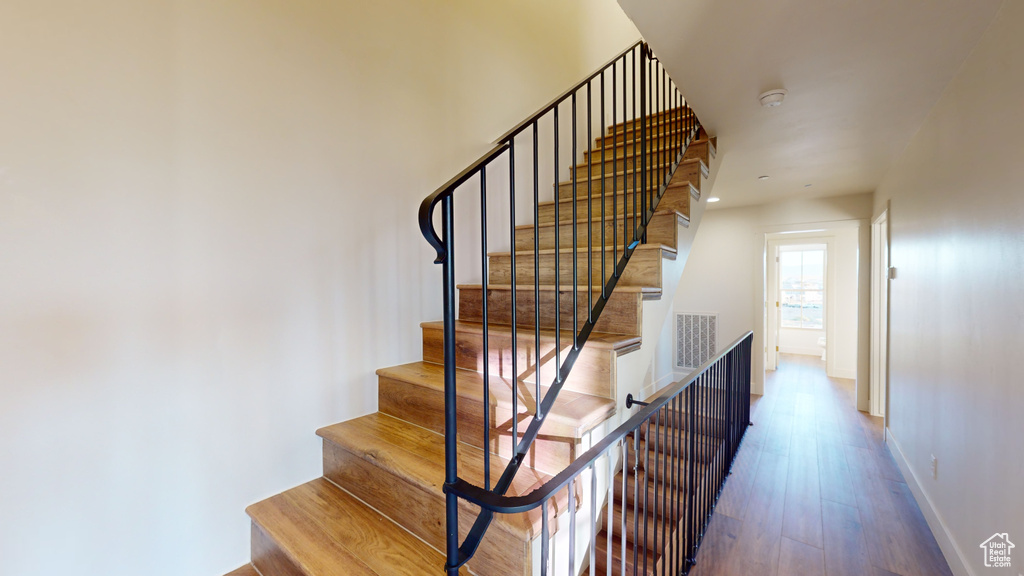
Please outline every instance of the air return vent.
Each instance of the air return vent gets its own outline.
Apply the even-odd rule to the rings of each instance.
[[[698,313],[678,313],[676,317],[676,367],[691,369],[697,368],[714,355],[717,349],[717,328],[718,314]]]

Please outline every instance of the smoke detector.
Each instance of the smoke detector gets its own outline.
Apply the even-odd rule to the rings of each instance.
[[[768,108],[780,106],[788,93],[788,91],[780,88],[767,91],[763,93],[758,97],[762,107]]]

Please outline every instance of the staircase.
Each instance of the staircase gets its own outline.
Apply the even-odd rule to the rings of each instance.
[[[455,345],[459,477],[478,486],[492,486],[514,452],[536,407],[538,384],[542,397],[573,340],[572,325],[589,317],[588,297],[600,293],[622,251],[621,225],[636,214],[633,192],[638,156],[632,151],[643,130],[651,132],[648,166],[664,172],[671,167],[664,152],[686,110],[674,107],[640,120],[615,123],[583,153],[584,161],[571,168],[570,180],[557,183],[552,201],[537,203],[537,222],[516,227],[511,250],[487,254],[487,284],[459,284]],[[317,430],[323,441],[323,476],[247,507],[251,522],[251,562],[231,575],[293,576],[442,574],[445,566],[446,518],[444,322],[421,323],[424,360],[377,370],[379,411]],[[646,242],[636,248],[510,487],[506,495],[527,495],[568,466],[601,433],[624,419],[615,402],[623,387],[636,387],[635,376],[619,381],[618,360],[642,347],[644,301],[663,297],[663,262],[677,258],[680,230],[689,224],[691,202],[700,198],[700,187],[715,153],[715,141],[701,129],[677,167],[648,226]],[[473,558],[458,571],[462,574],[526,576],[539,573],[542,526],[553,537],[585,503],[579,492],[560,491],[543,514],[540,508],[521,513],[496,515]],[[663,551],[628,527],[628,550],[644,549],[652,572]],[[464,539],[481,508],[459,499],[459,532]],[[598,536],[596,569],[604,575],[609,533],[618,543],[619,527]],[[700,448],[709,460],[717,457],[713,431]],[[575,204],[577,269],[573,271],[573,227],[555,225],[571,221]],[[620,230],[608,220],[616,213]],[[574,278],[579,301],[573,306]],[[611,265],[598,266],[603,254]],[[620,493],[612,506],[623,507]]]

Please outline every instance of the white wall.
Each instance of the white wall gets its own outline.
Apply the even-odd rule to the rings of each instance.
[[[235,567],[248,558],[247,504],[320,474],[320,447],[314,428],[376,409],[375,368],[420,358],[420,321],[440,318],[440,274],[415,224],[418,201],[484,151],[496,137],[638,37],[613,0],[505,3],[389,1],[373,3],[242,1],[13,0],[0,5],[0,376],[0,553],[6,574],[218,574]]]
[[[979,544],[996,532],[1007,532],[1020,550],[1024,536],[1024,444],[1024,387],[1021,383],[1021,351],[1024,347],[1024,298],[1021,293],[1024,270],[1024,164],[1024,110],[1021,105],[1024,82],[1024,4],[1008,1],[877,192],[874,212],[879,213],[890,203],[891,265],[897,268],[897,277],[890,284],[889,412],[887,426],[909,469],[909,480],[956,574],[1016,574],[1024,570],[1024,559],[1014,551],[1014,570],[984,569]],[[931,478],[930,455],[938,458],[938,478]]]
[[[724,346],[748,330],[755,330],[754,350],[763,350],[765,345],[762,308],[765,296],[763,280],[765,240],[767,234],[790,230],[827,229],[833,234],[844,234],[870,215],[872,197],[869,193],[845,196],[793,201],[766,205],[708,210],[697,235],[674,302],[675,312],[713,312],[719,314],[719,344]],[[846,320],[834,324],[844,338],[867,338],[868,306],[867,282],[869,270],[864,261],[868,256],[869,229],[862,225],[854,235],[856,241],[835,256],[838,261],[851,261],[851,248],[854,262],[836,282],[854,290],[860,286],[856,309],[844,308]],[[840,345],[839,349],[856,349],[856,362],[850,367],[858,375],[858,386],[866,395],[868,386],[868,345],[858,341],[856,346]],[[763,388],[763,356],[755,353],[752,386],[758,394]]]

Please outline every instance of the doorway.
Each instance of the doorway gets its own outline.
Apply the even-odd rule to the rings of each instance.
[[[831,260],[832,239],[827,237],[810,237],[801,239],[779,238],[768,240],[767,301],[768,318],[766,324],[767,341],[766,370],[777,370],[781,353],[817,357],[829,373],[830,342],[828,337],[833,319],[834,298],[830,286],[835,267]]]

